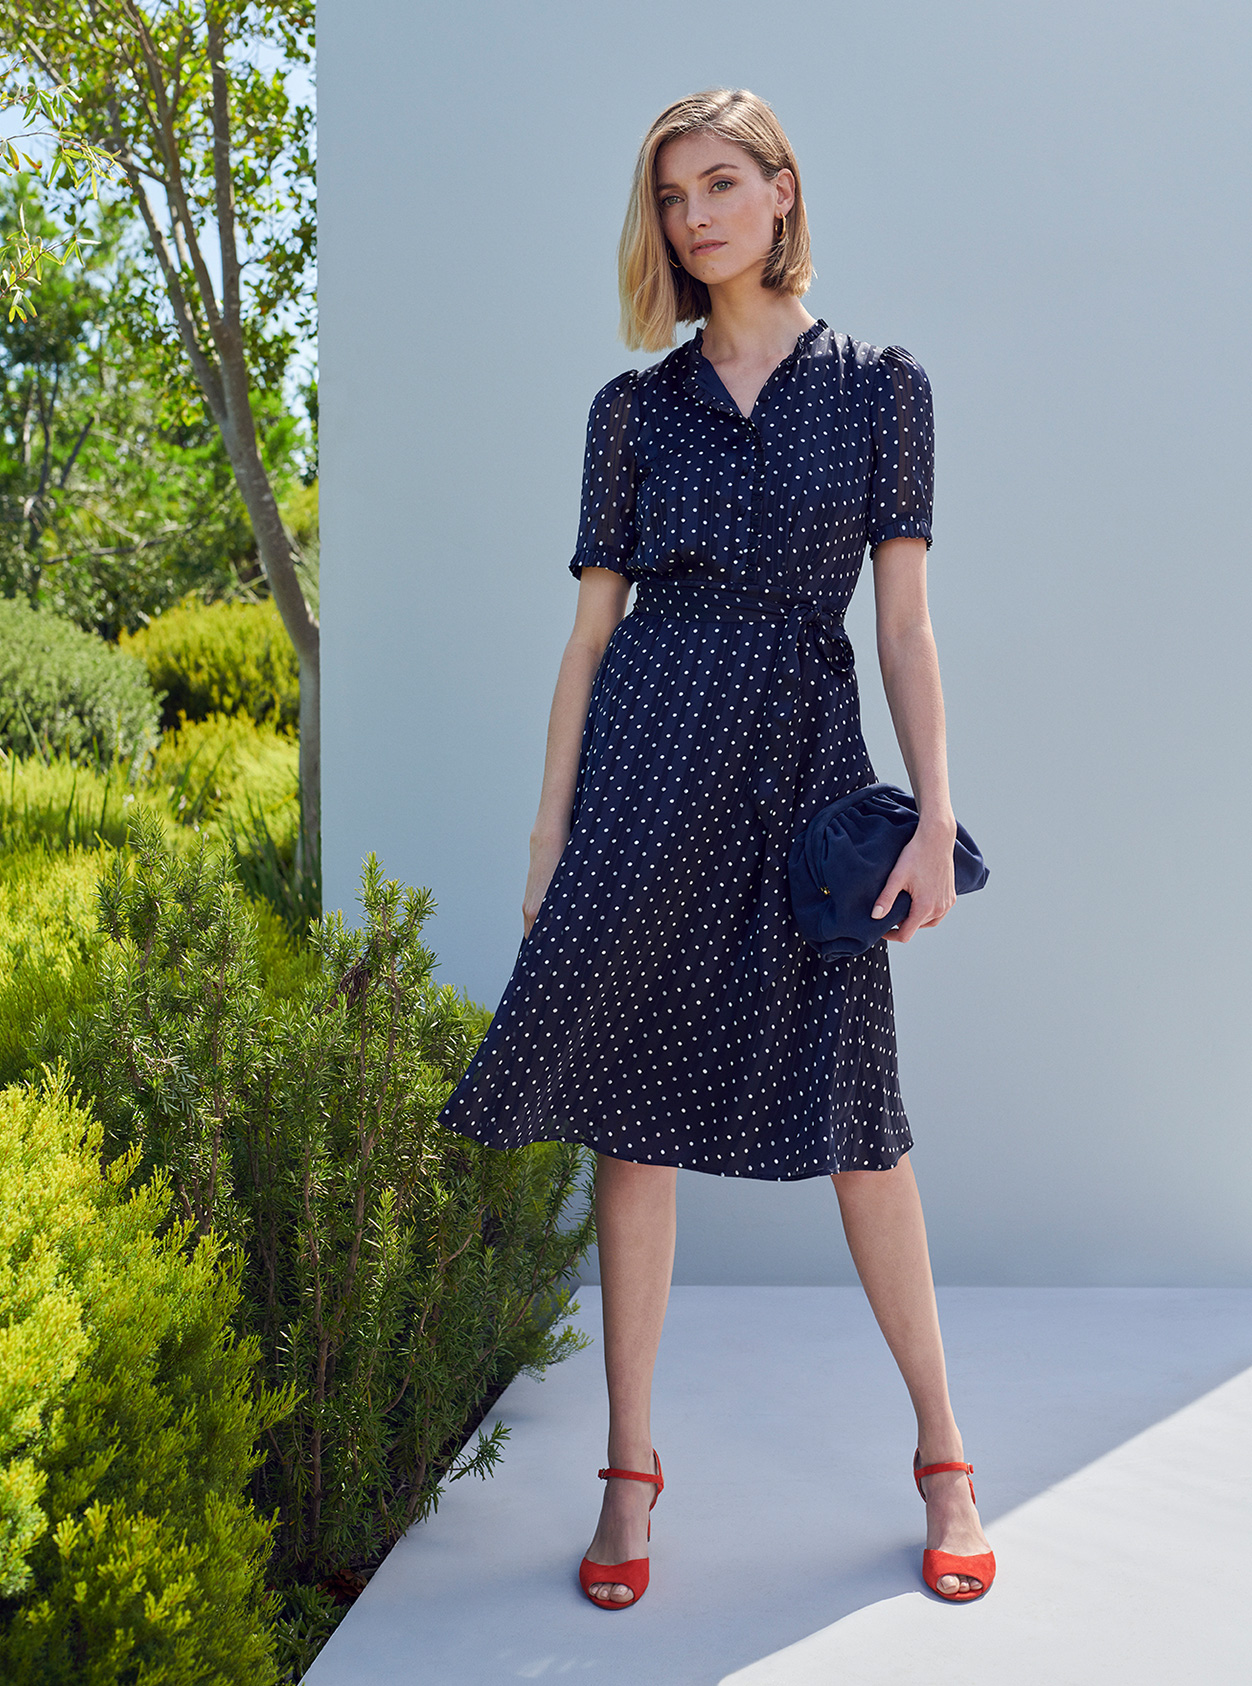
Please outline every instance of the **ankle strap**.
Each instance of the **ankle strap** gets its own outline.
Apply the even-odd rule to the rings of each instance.
[[[654,1458],[656,1466],[655,1473],[644,1473],[611,1467],[601,1468],[597,1473],[599,1478],[606,1479],[612,1477],[630,1479],[655,1484],[658,1492],[654,1497],[653,1504],[663,1489],[664,1482],[659,1459],[654,1450]]]
[[[922,1479],[931,1474],[948,1471],[961,1472],[966,1474],[972,1503],[977,1503],[972,1481],[973,1464],[961,1462],[944,1462],[923,1466],[916,1464],[916,1453],[913,1472],[918,1493],[925,1500],[926,1496],[922,1486]]]

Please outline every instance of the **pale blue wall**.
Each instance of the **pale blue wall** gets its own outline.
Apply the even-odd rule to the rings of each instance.
[[[939,1278],[953,1283],[1252,1283],[1247,852],[1252,819],[1248,790],[1249,30],[1247,5],[1051,0],[1046,4],[657,3],[611,6],[324,0],[319,19],[322,201],[322,568],[327,905],[351,906],[363,854],[377,849],[389,873],[434,889],[442,976],[493,1005],[512,965],[550,693],[577,592],[565,565],[573,544],[586,407],[596,387],[633,360],[615,340],[614,250],[635,146],[655,111],[677,95],[718,82],[749,86],[772,100],[796,144],[815,233],[814,313],[860,338],[907,345],[932,375],[939,450],[931,599],[948,700],[954,802],[992,863],[991,886],[894,957],[904,1084]],[[777,1186],[684,1175],[679,1281],[848,1281],[825,1182]],[[901,777],[874,664],[867,589],[853,612],[870,746],[883,776]]]

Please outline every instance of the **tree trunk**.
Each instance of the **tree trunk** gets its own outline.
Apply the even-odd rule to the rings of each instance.
[[[246,404],[247,374],[241,359],[237,370],[229,370],[230,352],[222,359],[225,389],[244,392],[243,404],[228,405],[229,422],[223,433],[236,479],[256,538],[259,556],[274,601],[297,654],[299,669],[299,767],[301,823],[296,859],[302,867],[312,867],[320,850],[320,627],[307,605],[296,571],[293,549],[260,457],[250,411]],[[242,429],[238,424],[241,410],[247,416]]]

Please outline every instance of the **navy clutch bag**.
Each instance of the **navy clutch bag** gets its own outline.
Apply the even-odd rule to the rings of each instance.
[[[872,920],[871,911],[896,861],[918,826],[918,808],[912,795],[890,784],[879,783],[853,792],[820,811],[795,841],[788,860],[792,905],[801,934],[825,961],[862,953],[906,918],[912,901],[903,891],[883,919]],[[988,870],[972,837],[958,823],[954,854],[956,894],[978,890],[987,882]]]

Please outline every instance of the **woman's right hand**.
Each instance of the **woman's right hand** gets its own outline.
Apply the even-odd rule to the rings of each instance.
[[[532,927],[564,849],[566,838],[532,833],[530,844],[530,863],[523,901],[524,938],[528,938]]]

